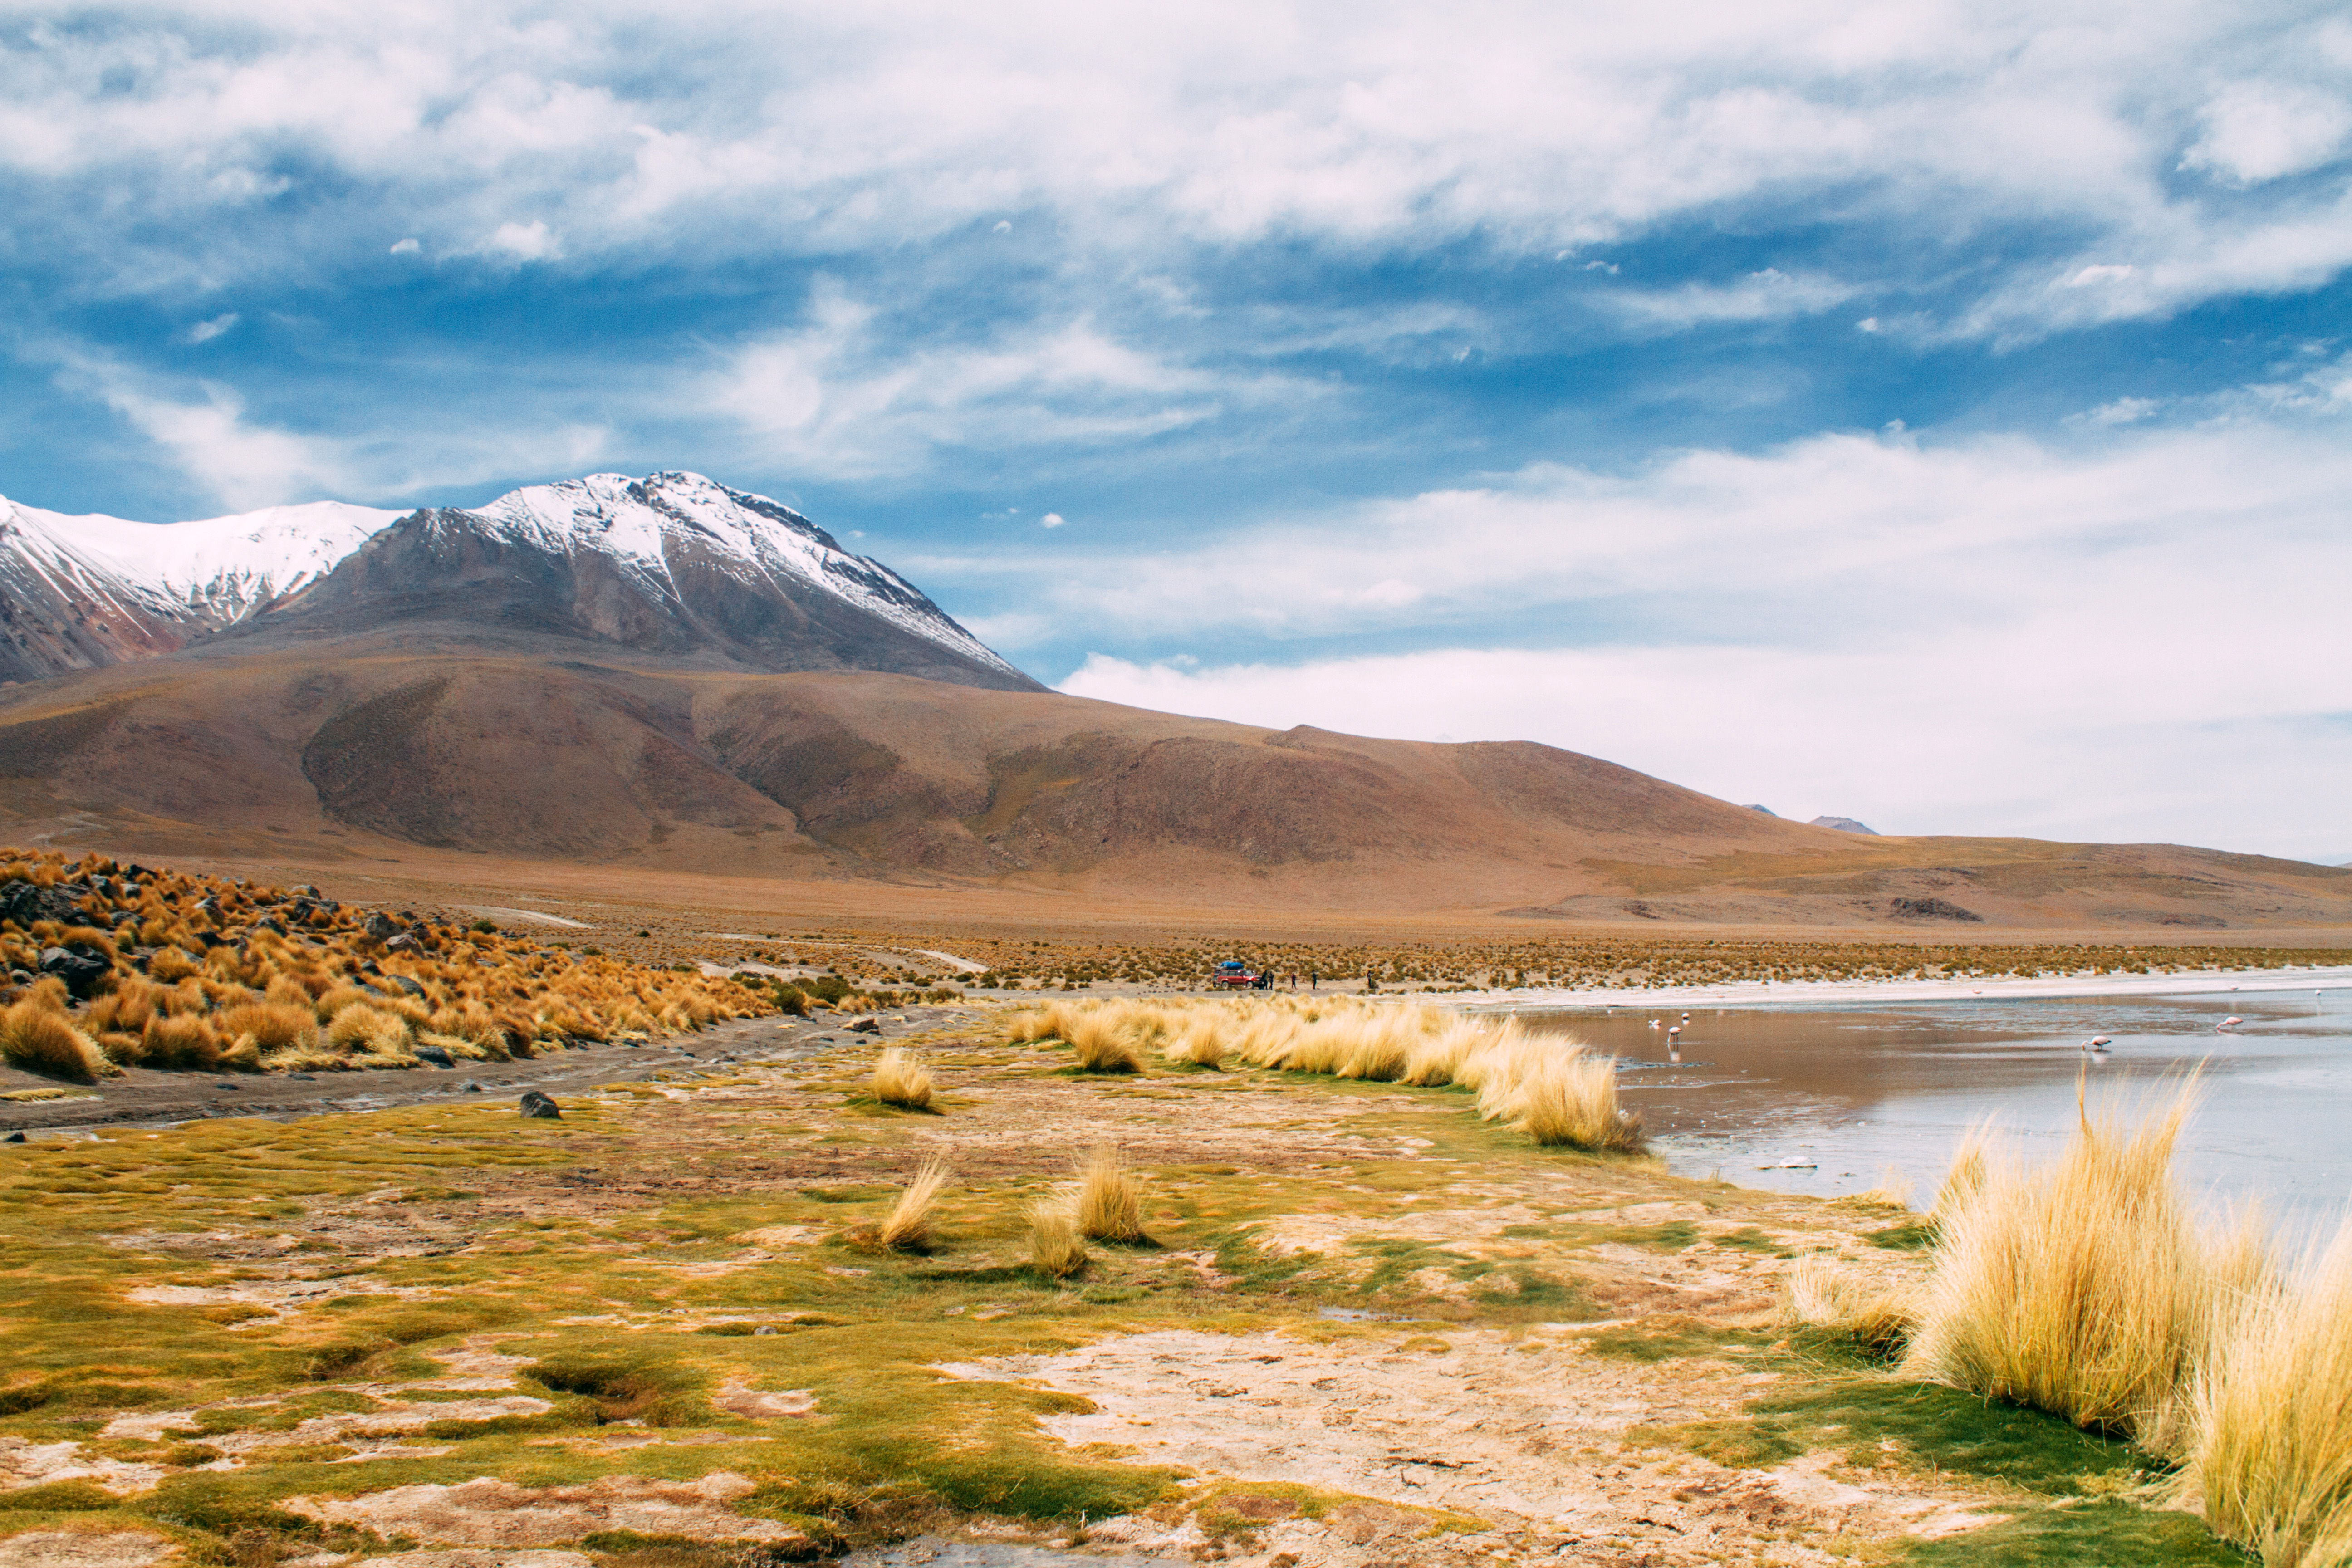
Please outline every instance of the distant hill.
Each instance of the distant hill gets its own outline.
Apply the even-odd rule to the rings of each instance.
[[[1843,832],[1876,837],[1874,830],[1859,821],[1850,817],[1829,816],[1819,816],[1811,820],[1810,825]]]
[[[784,879],[851,879],[1010,889],[1108,910],[1149,905],[1380,913],[1459,911],[1541,920],[1886,926],[1926,931],[2139,923],[2194,929],[2352,921],[2352,871],[2175,847],[2057,845],[2021,840],[1881,838],[1845,818],[1799,825],[1575,752],[1528,742],[1419,743],[1177,717],[1052,693],[988,649],[907,581],[777,503],[690,475],[601,476],[520,490],[482,507],[388,513],[331,508],[152,528],[13,510],[0,559],[0,602],[17,683],[0,690],[0,839],[101,843],[128,852],[376,860],[416,846],[486,857]]]

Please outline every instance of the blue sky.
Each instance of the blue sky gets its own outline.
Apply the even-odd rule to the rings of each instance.
[[[1534,737],[1792,815],[1852,814],[1885,830],[2188,841],[2352,859],[2352,21],[2323,5],[1694,5],[1600,8],[1204,4],[1148,17],[1097,6],[416,4],[0,6],[0,493],[39,507],[165,520],[328,496],[381,504],[479,502],[516,484],[590,471],[688,468],[783,499],[912,576],[1013,658],[1066,690],[1255,721],[1437,739]]]

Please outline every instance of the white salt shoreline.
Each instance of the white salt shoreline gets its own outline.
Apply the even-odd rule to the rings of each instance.
[[[1399,993],[1399,1000],[1440,1001],[1441,1005],[1477,1011],[1609,1008],[1664,1010],[1681,1006],[1821,1006],[1864,1003],[2052,998],[2055,997],[2199,995],[2237,992],[2273,994],[2352,989],[2352,966],[2315,966],[2194,972],[1909,979],[1770,982],[1761,981],[1648,988],[1531,988],[1454,994],[1441,998]]]

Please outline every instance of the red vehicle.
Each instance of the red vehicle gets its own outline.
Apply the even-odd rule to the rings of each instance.
[[[1211,975],[1210,982],[1213,987],[1231,989],[1267,989],[1271,984],[1271,974],[1251,972],[1238,959],[1220,962]]]

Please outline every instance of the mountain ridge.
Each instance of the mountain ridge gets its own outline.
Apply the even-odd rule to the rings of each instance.
[[[330,502],[175,524],[140,524],[103,516],[72,517],[8,503],[0,515],[0,679],[24,680],[205,648],[336,637],[397,626],[606,644],[761,669],[882,668],[958,683],[1041,689],[884,563],[845,551],[831,534],[783,504],[683,471],[660,471],[638,480],[613,473],[517,489],[478,507],[385,511]]]

